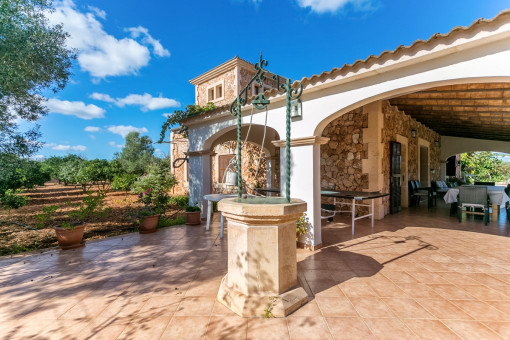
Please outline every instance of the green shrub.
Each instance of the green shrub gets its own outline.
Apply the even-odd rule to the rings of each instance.
[[[189,197],[185,195],[178,195],[170,197],[169,203],[172,205],[182,208],[184,208],[188,205],[189,199]]]
[[[7,189],[4,193],[0,199],[1,203],[3,207],[10,210],[13,209],[17,209],[23,206],[27,203],[28,199],[28,197],[20,195],[22,192],[21,190],[17,190]]]
[[[115,176],[111,184],[112,188],[116,190],[121,190],[126,192],[127,193],[130,189],[131,190],[133,185],[137,179],[137,175],[125,173]]]
[[[199,208],[201,207],[195,206],[187,206],[185,209],[186,212],[194,212],[202,210]]]
[[[156,227],[160,228],[172,226],[185,224],[186,220],[186,218],[184,217],[178,217],[174,219],[167,219],[161,216],[158,222],[158,226]]]

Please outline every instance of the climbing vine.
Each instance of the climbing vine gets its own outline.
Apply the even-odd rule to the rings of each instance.
[[[216,107],[213,103],[209,103],[204,106],[193,104],[186,106],[185,110],[177,110],[173,113],[168,116],[167,119],[162,126],[162,128],[158,142],[158,143],[162,143],[165,137],[166,133],[170,127],[178,125],[180,128],[178,132],[187,138],[188,132],[188,128],[181,124],[184,120],[193,116],[216,109]]]

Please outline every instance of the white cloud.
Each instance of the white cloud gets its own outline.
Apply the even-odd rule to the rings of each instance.
[[[89,96],[92,100],[93,99],[106,102],[114,103],[116,101],[110,96],[111,95],[94,92]]]
[[[169,113],[163,113],[162,116],[166,118],[168,118],[173,114]]]
[[[58,145],[54,143],[47,143],[46,142],[45,147],[49,147],[54,150],[61,151],[80,151],[82,152],[87,150],[87,147],[82,145],[78,145],[74,146],[68,145],[58,144]]]
[[[92,126],[88,126],[84,128],[84,131],[93,133],[95,132],[99,132],[101,129],[98,127]]]
[[[112,98],[110,95],[101,93],[93,93],[90,98],[97,100],[114,103],[119,107],[123,107],[127,105],[136,105],[141,107],[141,110],[145,112],[151,110],[155,110],[172,107],[179,107],[181,103],[173,99],[167,98],[161,96],[155,97],[147,93],[142,94],[144,95],[136,94],[130,94],[123,98]]]
[[[168,51],[162,47],[159,42],[147,34],[141,39],[141,43],[128,37],[118,38],[105,32],[102,25],[95,17],[103,19],[107,16],[105,12],[97,8],[89,7],[90,12],[84,13],[79,12],[72,0],[62,0],[54,4],[56,10],[47,14],[51,24],[63,24],[65,31],[69,33],[70,37],[67,42],[69,47],[78,49],[77,60],[82,70],[90,73],[96,82],[108,76],[115,76],[137,74],[140,68],[147,66],[151,58],[150,52],[146,45],[154,45],[154,53],[165,57],[165,51],[169,55]]]
[[[106,19],[106,13],[105,11],[93,6],[88,6],[88,9],[93,12],[94,12],[96,16],[104,20]]]
[[[91,104],[86,105],[83,101],[66,101],[53,98],[47,100],[46,106],[51,113],[57,113],[66,115],[70,115],[87,120],[97,118],[104,118],[105,110],[95,105]]]
[[[123,137],[124,138],[131,132],[136,131],[140,133],[147,133],[148,131],[145,127],[139,128],[130,125],[130,126],[119,125],[117,126],[111,126],[106,129],[112,133],[117,134]]]
[[[342,8],[350,4],[357,10],[369,10],[373,9],[372,0],[297,0],[299,6],[305,8],[310,7],[312,11],[319,13],[329,12],[333,13]]]
[[[131,94],[123,98],[117,98],[116,103],[117,106],[122,107],[126,105],[136,105],[141,106],[141,110],[144,111],[161,109],[171,107],[179,107],[180,103],[173,99],[161,97],[154,97],[147,93],[142,94],[144,95],[135,94]]]
[[[124,146],[125,145],[117,144],[113,141],[110,141],[109,144],[110,146],[118,148],[123,148]]]
[[[96,140],[96,136],[94,135],[89,135],[89,136],[92,140]]]
[[[162,46],[159,40],[155,39],[149,34],[148,29],[141,26],[136,27],[132,27],[125,30],[130,32],[132,38],[137,38],[143,35],[142,42],[152,46],[155,55],[162,57],[170,57],[170,52]]]
[[[32,160],[39,161],[43,161],[45,158],[45,156],[41,155],[34,155],[29,158]]]

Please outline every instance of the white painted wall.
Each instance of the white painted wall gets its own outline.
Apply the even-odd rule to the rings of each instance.
[[[445,161],[445,160],[451,156],[467,152],[482,151],[490,151],[508,153],[510,154],[510,142],[506,142],[489,140],[473,139],[456,137],[442,136],[441,139],[441,160]]]

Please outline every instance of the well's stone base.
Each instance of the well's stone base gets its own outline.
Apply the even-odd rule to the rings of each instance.
[[[308,302],[308,298],[307,294],[302,287],[298,286],[279,295],[247,295],[235,290],[233,286],[228,286],[228,274],[222,280],[217,296],[217,300],[237,314],[242,317],[284,317],[290,314]]]

